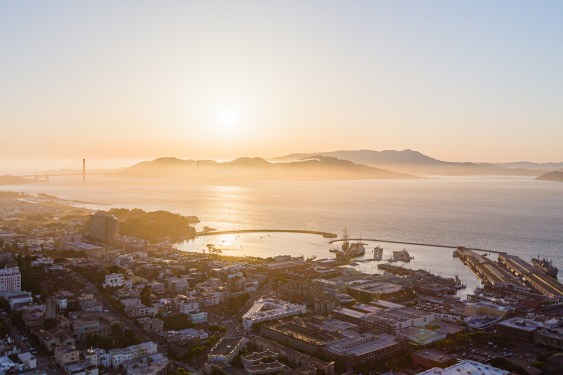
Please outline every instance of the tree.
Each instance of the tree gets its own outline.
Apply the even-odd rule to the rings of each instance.
[[[205,351],[205,347],[199,346],[194,346],[191,350],[191,354],[195,357],[201,356]]]
[[[151,299],[151,293],[152,291],[150,286],[149,285],[145,285],[141,291],[140,296],[141,302],[146,306],[152,306]]]
[[[180,367],[179,367],[174,371],[173,375],[189,375],[190,373],[189,371],[184,368]]]
[[[172,330],[176,331],[194,327],[189,318],[188,315],[181,313],[175,313],[177,314],[172,314],[164,318],[164,331]]]
[[[45,319],[43,322],[43,328],[47,330],[48,330],[57,326],[58,323],[56,319],[54,319],[48,318],[50,319]]]

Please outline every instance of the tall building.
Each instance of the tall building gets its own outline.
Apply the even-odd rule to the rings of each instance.
[[[102,211],[94,213],[90,218],[90,223],[89,234],[93,239],[110,244],[112,244],[116,242],[119,236],[119,224],[118,219],[114,216]]]
[[[0,293],[19,292],[21,291],[21,275],[18,267],[11,267],[9,268],[0,269]]]

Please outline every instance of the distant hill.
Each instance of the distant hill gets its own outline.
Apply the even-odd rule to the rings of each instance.
[[[563,182],[563,171],[554,171],[543,174],[535,179],[539,180],[548,181]]]
[[[392,170],[403,173],[430,175],[512,175],[537,176],[548,170],[547,168],[541,169],[537,163],[534,168],[525,168],[519,165],[512,166],[508,165],[485,163],[457,162],[448,162],[439,160],[428,156],[413,150],[408,149],[403,151],[389,150],[380,151],[370,150],[355,150],[309,153],[302,153],[292,154],[272,159],[274,161],[287,161],[298,160],[317,155],[338,158],[374,167]]]
[[[209,160],[185,160],[168,157],[139,163],[114,174],[118,176],[157,178],[169,177],[198,179],[205,180],[331,180],[356,179],[387,179],[414,178],[414,176],[359,164],[346,160],[322,156],[304,157],[297,161],[285,162],[270,162],[260,158],[253,158],[245,157],[222,163]]]
[[[494,165],[502,168],[515,169],[523,169],[534,170],[547,171],[558,170],[563,169],[563,162],[555,163],[554,162],[548,163],[536,163],[524,161],[519,162],[499,163],[495,163]]]

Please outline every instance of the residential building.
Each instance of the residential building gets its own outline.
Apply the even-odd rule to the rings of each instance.
[[[98,241],[103,242],[110,244],[114,244],[118,240],[119,236],[119,224],[118,219],[114,216],[102,211],[100,211],[90,216],[90,221],[89,236]]]
[[[127,364],[126,368],[127,372],[127,375],[166,375],[169,363],[168,359],[162,354],[158,353],[136,360],[134,360]]]
[[[112,368],[116,369],[118,368],[126,362],[131,360],[133,359],[133,355],[132,351],[127,348],[122,348],[124,349],[111,349],[109,352],[111,359],[111,364]]]
[[[21,292],[21,275],[19,267],[12,267],[0,269],[0,294],[17,292]]]
[[[54,355],[56,363],[63,367],[69,364],[78,362],[80,359],[80,353],[78,349],[71,347],[57,347],[54,351]]]
[[[181,300],[176,303],[178,308],[178,312],[186,314],[193,311],[198,311],[199,309],[199,305],[196,299],[191,299],[189,300]]]
[[[21,363],[24,370],[31,370],[36,368],[37,367],[37,363],[36,358],[35,356],[28,352],[24,353],[22,353],[17,355],[18,358]]]
[[[110,287],[123,287],[124,283],[124,275],[120,273],[114,273],[106,275],[105,276],[105,280],[103,284],[103,288]]]
[[[188,315],[191,322],[192,323],[196,324],[203,323],[207,322],[208,316],[207,312],[199,311],[193,311],[186,314]]]

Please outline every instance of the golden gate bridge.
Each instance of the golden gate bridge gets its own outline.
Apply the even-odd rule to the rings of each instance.
[[[82,176],[82,182],[86,182],[86,176],[97,175],[104,175],[108,172],[87,172],[86,166],[86,162],[95,164],[103,168],[100,164],[90,160],[84,159],[81,160],[82,164],[82,168],[81,172],[76,172],[72,171],[66,172],[64,171],[70,169],[81,161],[79,160],[74,162],[62,169],[62,172],[44,173],[40,173],[24,175],[17,176],[27,180],[34,182],[49,182],[49,177],[75,176]]]

